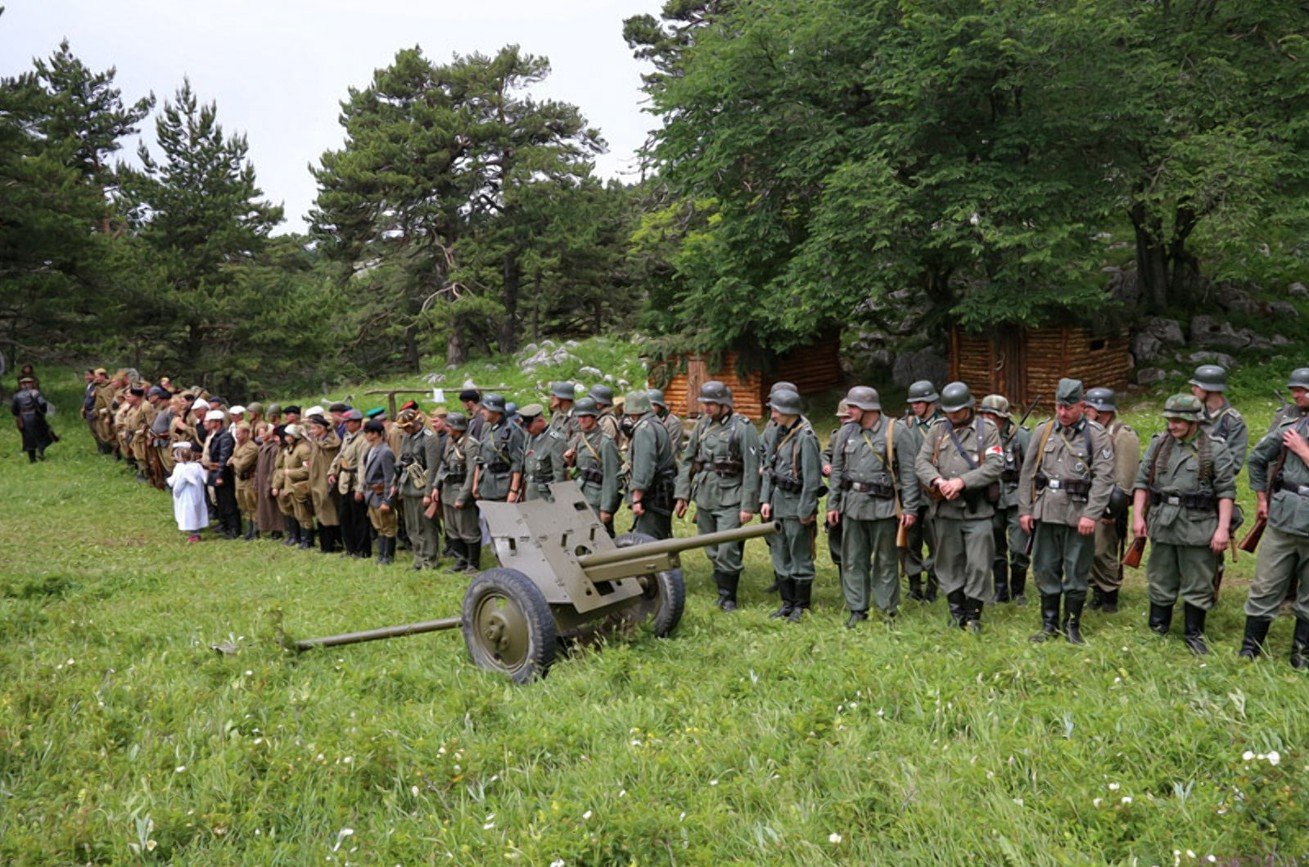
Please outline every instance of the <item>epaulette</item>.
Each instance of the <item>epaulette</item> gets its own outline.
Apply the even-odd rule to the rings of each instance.
[[[1084,419],[1084,420],[1088,426],[1092,426],[1102,431],[1106,428],[1097,421],[1090,419]]]

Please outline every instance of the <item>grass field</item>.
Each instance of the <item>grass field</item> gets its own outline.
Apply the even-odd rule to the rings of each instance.
[[[1085,616],[1086,647],[1027,642],[1040,620],[1037,607],[988,606],[981,638],[945,628],[945,603],[908,607],[895,628],[874,621],[848,632],[834,570],[821,555],[814,613],[800,625],[772,621],[764,545],[750,542],[741,613],[718,612],[703,555],[684,558],[690,598],[682,626],[668,641],[641,635],[561,659],[544,682],[517,688],[472,666],[457,634],[446,633],[292,656],[274,641],[277,624],[299,637],[457,613],[466,577],[409,570],[407,553],[390,569],[259,542],[182,543],[166,496],[133,482],[121,466],[95,455],[84,427],[65,412],[57,426],[65,438],[42,465],[28,466],[11,425],[0,434],[0,859],[8,863],[161,862],[228,864],[395,863],[651,864],[760,863],[1288,863],[1309,858],[1309,682],[1286,663],[1292,623],[1279,618],[1271,633],[1272,656],[1252,665],[1236,660],[1250,557],[1234,564],[1208,631],[1215,653],[1193,659],[1176,634],[1164,640],[1146,631],[1143,573],[1130,574],[1121,614]],[[1252,390],[1243,407],[1261,432],[1272,406]],[[68,374],[53,390],[63,408],[74,406],[77,382]],[[1148,435],[1162,424],[1144,405],[1128,418]],[[222,640],[240,648],[233,657],[209,649]]]

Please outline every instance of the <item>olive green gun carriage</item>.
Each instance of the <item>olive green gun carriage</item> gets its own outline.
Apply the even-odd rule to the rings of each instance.
[[[551,484],[552,499],[518,503],[480,503],[500,566],[477,574],[466,591],[460,616],[293,642],[300,651],[457,628],[461,629],[469,654],[479,667],[504,674],[519,684],[546,675],[560,644],[584,638],[605,628],[625,624],[644,624],[655,636],[666,637],[675,630],[684,610],[685,588],[679,557],[681,551],[775,534],[781,526],[774,522],[686,538],[659,540],[633,532],[612,540],[572,481]]]

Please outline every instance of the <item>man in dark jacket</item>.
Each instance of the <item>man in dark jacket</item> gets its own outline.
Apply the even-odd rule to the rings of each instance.
[[[44,460],[46,448],[56,440],[46,421],[46,414],[49,408],[45,398],[41,395],[34,377],[27,374],[19,379],[19,390],[11,400],[11,409],[22,437],[22,448],[27,454],[30,462],[35,463],[38,459]]]
[[[206,461],[204,465],[208,473],[208,485],[212,489],[221,531],[229,539],[234,539],[239,535],[240,515],[235,490],[234,472],[229,463],[236,443],[230,430],[225,429],[225,416],[221,410],[211,410],[206,414],[204,425],[209,434],[205,447]]]

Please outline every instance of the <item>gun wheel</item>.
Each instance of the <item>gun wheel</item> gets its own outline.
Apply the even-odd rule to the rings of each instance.
[[[644,587],[644,593],[636,602],[631,611],[631,619],[636,620],[646,620],[649,630],[658,637],[666,637],[672,633],[680,621],[685,605],[685,582],[680,569],[672,569],[637,577]],[[615,538],[615,547],[624,548],[656,541],[653,537],[643,533],[629,533]]]
[[[549,606],[540,590],[526,575],[514,569],[496,568],[482,572],[473,580],[465,594],[462,607],[462,630],[467,648],[474,662],[483,669],[500,673],[517,683],[525,683],[546,675],[554,659],[556,648],[556,628]]]

